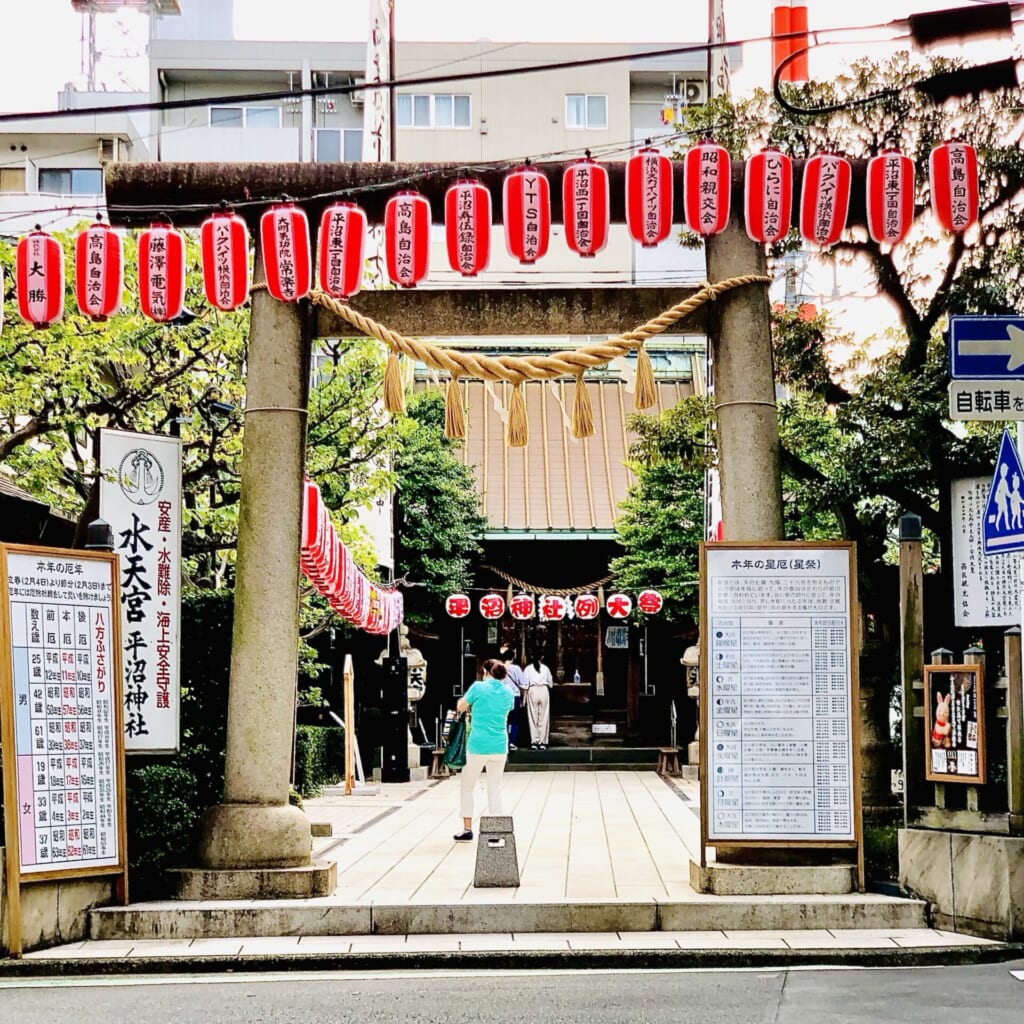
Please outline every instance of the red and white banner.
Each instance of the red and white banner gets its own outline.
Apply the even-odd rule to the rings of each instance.
[[[592,257],[607,244],[610,215],[610,205],[607,169],[588,158],[583,158],[570,165],[563,174],[563,216],[566,242],[571,250],[584,257]]]
[[[200,233],[201,258],[204,290],[207,301],[219,310],[230,311],[238,308],[248,299],[250,286],[249,237],[247,226],[241,216],[225,211],[218,211],[202,222]]]
[[[358,293],[362,287],[367,227],[366,213],[355,204],[342,202],[330,205],[324,211],[321,218],[318,245],[318,276],[321,290],[334,298],[346,299]]]
[[[81,313],[101,323],[119,310],[124,286],[122,242],[120,237],[108,224],[96,222],[80,232],[75,241],[75,285],[77,305]]]
[[[838,240],[846,225],[849,204],[852,172],[849,161],[835,154],[821,154],[809,158],[805,164],[801,196],[800,217],[800,233],[807,240],[824,247],[832,245]]]
[[[63,316],[65,283],[63,248],[56,238],[44,231],[35,231],[19,240],[16,253],[16,283],[19,313],[25,321],[37,328],[46,328]]]
[[[185,286],[185,242],[181,232],[165,224],[155,224],[140,233],[138,244],[138,282],[140,309],[144,315],[157,322],[165,322],[174,319],[180,315],[184,306]]]
[[[445,225],[447,254],[451,268],[464,276],[472,277],[485,270],[489,262],[491,218],[491,200],[489,191],[480,181],[460,181],[451,186],[446,192],[445,203]]]
[[[792,210],[792,161],[787,155],[773,148],[767,148],[747,159],[745,170],[744,209],[746,231],[751,240],[764,244],[771,244],[783,239],[790,229]]]
[[[979,187],[976,151],[970,144],[950,140],[934,148],[930,154],[929,167],[932,207],[936,218],[943,228],[954,233],[962,233],[977,220]]]
[[[868,161],[866,178],[867,220],[869,234],[873,240],[881,244],[895,245],[906,236],[913,218],[915,187],[915,177],[913,160],[895,150],[886,150]]]
[[[716,234],[724,230],[729,220],[731,196],[731,162],[727,149],[707,140],[699,144],[687,152],[684,158],[684,212],[687,225],[693,232],[703,236]]]
[[[277,204],[264,213],[260,222],[260,238],[263,263],[268,291],[274,298],[284,302],[295,302],[307,296],[311,285],[311,252],[308,220],[304,211],[293,204]]]
[[[524,265],[531,265],[545,255],[549,245],[551,219],[549,182],[544,174],[528,166],[518,168],[506,176],[503,185],[503,218],[507,251]]]
[[[632,238],[645,247],[653,247],[668,237],[671,229],[673,210],[673,182],[671,161],[652,147],[645,147],[627,161],[625,175],[627,227]]]

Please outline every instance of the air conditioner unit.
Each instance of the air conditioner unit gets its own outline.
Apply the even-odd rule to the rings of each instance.
[[[120,158],[120,140],[116,138],[100,138],[98,144],[98,159],[101,164],[118,161]]]
[[[707,102],[707,86],[705,80],[686,80],[682,88],[683,104],[687,106],[701,105]]]
[[[363,107],[365,103],[365,91],[361,89],[359,90],[348,93],[352,107]]]

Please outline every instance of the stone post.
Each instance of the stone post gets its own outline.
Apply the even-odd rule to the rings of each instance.
[[[902,755],[904,828],[909,826],[910,808],[922,806],[925,783],[923,770],[924,748],[919,694],[923,691],[924,637],[923,614],[923,587],[921,519],[912,512],[901,517],[899,524],[900,558],[900,626],[902,705]]]

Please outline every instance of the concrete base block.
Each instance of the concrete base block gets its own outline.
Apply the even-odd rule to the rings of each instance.
[[[174,883],[176,899],[190,901],[223,900],[306,899],[331,895],[337,886],[337,864],[332,861],[318,861],[307,865],[291,868],[251,869],[221,869],[188,868],[172,869],[168,873]]]
[[[198,828],[198,859],[203,867],[221,870],[248,870],[258,868],[288,868],[309,865],[312,845],[309,820],[300,808],[287,804],[249,804],[227,803],[208,808],[200,820]]]
[[[700,776],[699,764],[685,764],[681,766],[681,777],[684,781],[695,782],[699,782]]]
[[[512,816],[481,816],[480,821],[473,887],[517,888],[520,884],[520,878]]]
[[[690,860],[690,885],[695,891],[722,896],[814,894],[831,895],[844,895],[855,891],[857,887],[856,865],[770,866],[731,864],[711,864],[704,868]]]
[[[901,829],[899,833],[900,882],[905,888],[929,902],[936,927],[1007,941],[1024,940],[1024,837],[971,834],[919,829]]]

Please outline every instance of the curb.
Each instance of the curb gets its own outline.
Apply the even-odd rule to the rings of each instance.
[[[0,960],[0,978],[249,973],[284,971],[355,971],[492,969],[555,970],[643,969],[710,970],[745,968],[786,969],[796,967],[897,968],[968,965],[999,963],[1024,957],[1024,942],[992,945],[934,947],[893,950],[886,949],[790,950],[667,950],[493,951],[332,954],[110,958],[70,958],[62,960]]]

